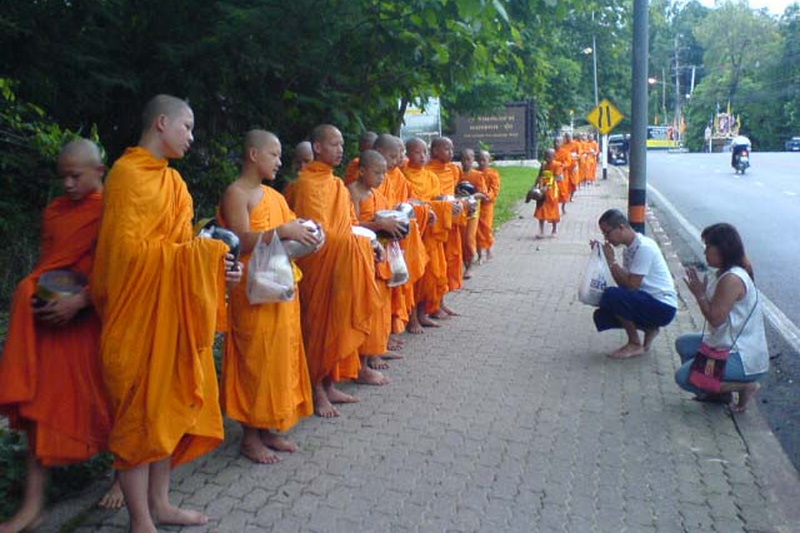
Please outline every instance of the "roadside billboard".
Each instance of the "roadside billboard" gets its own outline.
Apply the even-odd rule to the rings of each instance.
[[[455,119],[455,130],[451,136],[457,152],[465,148],[477,148],[484,144],[494,156],[515,157],[529,157],[533,151],[533,132],[530,105],[526,103],[509,104],[492,114],[472,116],[457,115]]]
[[[429,142],[432,137],[441,135],[441,112],[440,101],[438,97],[429,97],[424,99],[420,98],[409,104],[405,111],[400,131],[400,136],[404,141],[412,137],[419,137]]]

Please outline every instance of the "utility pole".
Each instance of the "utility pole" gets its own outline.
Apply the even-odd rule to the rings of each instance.
[[[674,121],[676,137],[679,142],[680,140],[681,107],[680,104],[680,78],[679,55],[679,48],[678,43],[679,35],[675,35],[675,40],[674,56],[675,70],[675,114]]]
[[[631,122],[632,126],[630,146],[630,164],[628,200],[628,217],[632,228],[636,231],[645,234],[646,189],[647,184],[646,167],[646,146],[648,111],[647,93],[648,85],[648,0],[634,0],[633,5],[632,112]]]

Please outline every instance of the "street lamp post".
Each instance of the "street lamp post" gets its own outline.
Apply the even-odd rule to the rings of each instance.
[[[662,102],[661,110],[664,123],[667,123],[666,112],[666,107],[665,103],[666,97],[665,98],[666,92],[666,83],[663,79],[659,80],[658,78],[653,77],[649,77],[648,82],[650,85],[661,84],[662,88]]]
[[[597,70],[597,61],[596,36],[592,35],[592,47],[588,47],[583,50],[584,54],[592,54],[593,70],[593,84],[595,108],[599,105],[598,81]],[[608,135],[604,133],[601,137],[601,157],[602,179],[607,179],[607,155]]]

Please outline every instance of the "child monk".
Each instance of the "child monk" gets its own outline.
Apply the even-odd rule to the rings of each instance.
[[[563,183],[563,172],[563,167],[560,161],[556,160],[556,154],[554,149],[551,148],[546,150],[545,157],[546,162],[541,169],[536,184],[537,187],[545,191],[545,196],[543,201],[538,202],[533,216],[539,220],[539,231],[537,238],[544,238],[544,226],[545,222],[550,222],[552,227],[551,236],[555,237],[557,233],[557,226],[560,221],[559,206],[559,183]]]
[[[464,271],[463,275],[464,279],[470,279],[472,276],[471,272],[473,264],[477,258],[477,234],[478,230],[480,213],[483,201],[487,199],[486,192],[486,186],[483,177],[483,173],[474,168],[475,158],[474,150],[468,148],[461,151],[462,181],[466,181],[473,185],[476,191],[473,197],[481,203],[472,211],[468,210],[467,217],[467,223],[464,229],[462,248],[464,267]]]
[[[341,163],[344,143],[341,132],[333,125],[320,125],[313,129],[311,138],[315,159],[300,172],[287,197],[288,203],[298,217],[313,219],[322,225],[326,233],[326,243],[318,252],[298,259],[297,263],[304,275],[299,285],[301,309],[301,321],[311,382],[315,413],[319,416],[327,418],[341,415],[333,404],[355,402],[359,399],[335,388],[335,382],[347,379],[357,379],[359,374],[359,362],[358,349],[368,336],[370,316],[382,306],[375,281],[373,246],[369,239],[353,234],[351,226],[359,224],[348,191],[342,180],[333,175],[333,168]]]
[[[569,170],[574,163],[570,134],[566,134],[555,139],[555,158],[561,165],[563,175],[559,181],[558,179],[561,208],[562,215],[566,213],[566,202],[572,202],[576,188],[570,176]]]
[[[9,521],[0,524],[0,532],[11,533],[36,529],[42,520],[48,467],[77,463],[86,460],[106,448],[110,422],[109,410],[100,375],[99,348],[100,322],[93,308],[87,287],[74,294],[53,299],[40,306],[34,302],[38,280],[43,273],[53,270],[70,270],[87,277],[91,270],[102,209],[102,180],[105,170],[98,147],[88,139],[78,139],[65,144],[58,158],[58,171],[65,193],[50,203],[44,211],[41,254],[35,269],[18,284],[12,302],[10,324],[0,364],[0,413],[9,417],[10,428],[26,432],[28,445],[26,485],[22,507]]]
[[[454,149],[452,141],[446,137],[435,137],[431,142],[431,158],[426,167],[438,176],[441,188],[439,194],[445,196],[455,196],[455,187],[462,177],[462,171],[459,165],[452,162]],[[463,285],[463,270],[462,229],[466,224],[467,215],[460,202],[455,202],[456,207],[453,216],[453,224],[445,248],[447,264],[448,286],[449,291],[459,290]],[[438,319],[445,319],[459,314],[444,304],[443,299],[439,310],[429,316]]]
[[[361,153],[359,160],[359,178],[347,186],[360,225],[374,231],[384,231],[399,240],[403,235],[399,221],[388,219],[375,220],[377,211],[389,209],[389,204],[385,197],[378,189],[385,180],[387,168],[387,162],[380,152],[368,150]],[[378,360],[388,352],[388,343],[391,333],[392,311],[392,297],[391,290],[387,284],[393,275],[385,258],[376,265],[376,280],[380,301],[380,307],[372,316],[369,323],[369,335],[359,348],[361,368],[356,382],[371,385],[383,385],[389,383],[389,378],[372,368],[371,360]],[[383,364],[375,368],[386,368]]]
[[[430,315],[439,312],[444,296],[449,291],[445,247],[451,231],[454,213],[460,213],[460,205],[447,201],[433,199],[440,195],[441,189],[438,176],[427,168],[428,156],[427,145],[421,138],[411,138],[406,143],[406,152],[408,160],[401,170],[412,189],[413,197],[426,203],[434,215],[430,217],[431,222],[424,227],[423,241],[429,260],[426,264],[423,276],[414,284],[414,295],[416,306],[410,317],[407,330],[412,333],[421,333],[423,327],[440,327],[437,322],[430,319]]]
[[[300,304],[297,298],[287,302],[250,304],[246,292],[246,284],[239,284],[231,290],[228,302],[230,313],[230,327],[226,338],[223,371],[222,405],[227,416],[242,423],[243,435],[239,451],[254,463],[269,464],[279,462],[278,456],[270,451],[295,452],[298,446],[275,432],[288,430],[313,412],[311,390],[300,322]],[[312,229],[302,225],[288,207],[282,195],[273,189],[262,184],[262,180],[274,181],[281,164],[281,143],[275,135],[263,130],[252,130],[245,135],[243,165],[240,177],[228,187],[222,198],[219,216],[221,223],[236,233],[240,240],[242,262],[248,265],[248,259],[259,239],[266,243],[276,238],[291,239],[310,246],[316,246],[320,244]]]
[[[292,175],[295,176],[309,163],[313,160],[313,150],[310,141],[302,141],[296,145],[292,163]]]
[[[372,131],[365,131],[359,138],[359,153],[373,149],[375,143],[379,136],[378,134]],[[345,171],[344,181],[347,186],[358,179],[359,175],[359,157],[354,157],[349,163]]]
[[[241,279],[241,269],[233,270],[233,259],[223,241],[195,237],[192,230],[193,202],[179,173],[168,166],[169,160],[182,158],[193,141],[194,114],[186,102],[170,95],[158,95],[149,101],[143,112],[143,130],[138,146],[130,148],[113,165],[106,182],[104,206],[91,282],[91,295],[103,323],[100,345],[103,380],[112,408],[112,426],[109,442],[130,516],[130,530],[134,533],[157,531],[155,524],[200,525],[209,521],[203,513],[178,508],[169,501],[170,469],[211,451],[222,442],[223,429],[212,349],[218,301],[227,281],[234,284]]]
[[[492,260],[492,247],[494,243],[494,234],[493,230],[494,216],[494,207],[500,191],[500,176],[498,171],[490,167],[491,160],[491,156],[489,152],[485,150],[480,150],[477,157],[478,169],[482,174],[486,188],[485,192],[486,198],[482,201],[481,206],[477,236],[477,247],[478,263],[482,263],[484,256],[486,260]]]

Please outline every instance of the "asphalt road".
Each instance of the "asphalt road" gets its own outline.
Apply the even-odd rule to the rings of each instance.
[[[758,287],[795,327],[800,325],[800,285],[797,272],[800,261],[800,180],[800,153],[754,153],[751,157],[752,166],[744,176],[736,175],[730,165],[730,154],[707,154],[648,152],[647,183],[657,191],[648,193],[648,203],[655,210],[676,245],[681,261],[685,264],[702,264],[702,249],[696,232],[715,222],[726,221],[735,225],[742,235],[748,255],[753,263]],[[800,355],[784,338],[784,333],[768,323],[767,328],[772,364],[771,373],[759,396],[760,408],[795,466],[800,470]],[[663,205],[662,196],[671,206]],[[680,213],[677,218],[671,209]]]

